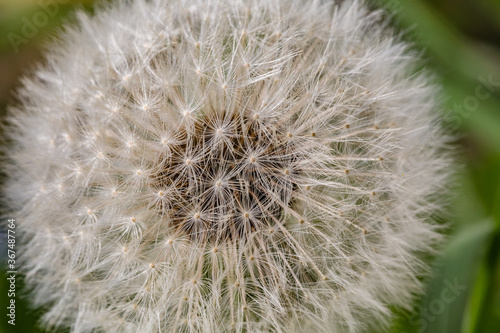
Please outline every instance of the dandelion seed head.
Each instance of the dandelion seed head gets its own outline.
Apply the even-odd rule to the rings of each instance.
[[[387,26],[379,12],[369,12],[362,1],[244,0],[131,0],[101,7],[92,18],[80,13],[77,25],[70,26],[32,77],[26,79],[20,93],[21,104],[9,113],[8,134],[14,146],[5,152],[9,159],[6,197],[18,218],[27,284],[32,287],[34,306],[46,307],[43,323],[48,328],[67,326],[74,332],[354,332],[387,326],[391,307],[411,308],[412,300],[421,290],[420,278],[428,269],[416,254],[431,251],[441,238],[431,217],[442,208],[442,199],[451,171],[445,136],[438,125],[436,91],[425,72],[414,72],[418,58]]]

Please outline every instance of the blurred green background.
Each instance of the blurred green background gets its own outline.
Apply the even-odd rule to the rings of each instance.
[[[426,67],[436,74],[436,79],[443,87],[444,106],[442,110],[443,123],[457,135],[456,148],[463,161],[462,171],[457,177],[456,197],[451,206],[449,237],[440,256],[434,262],[434,274],[427,282],[427,293],[420,299],[411,313],[398,311],[390,333],[500,333],[500,0],[371,0],[370,5],[384,7],[395,27],[405,35],[405,39],[413,42],[416,49],[423,50]],[[40,60],[41,45],[56,34],[62,22],[70,20],[75,7],[92,10],[93,0],[0,0],[0,112],[3,117],[7,105],[16,102],[14,91],[19,84],[19,78]],[[8,300],[6,277],[0,279],[0,306],[2,315],[0,321],[0,333],[15,333],[43,332],[35,325],[40,312],[28,309],[29,296],[16,295],[16,326],[7,325],[6,309]],[[5,255],[6,245],[3,236],[1,250],[2,272],[6,271]],[[18,274],[18,292],[22,283]]]

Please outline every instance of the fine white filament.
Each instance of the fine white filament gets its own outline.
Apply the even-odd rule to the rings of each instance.
[[[431,251],[440,237],[430,217],[441,207],[440,198],[449,176],[449,156],[442,151],[446,139],[438,127],[436,90],[425,73],[415,73],[418,58],[387,26],[380,12],[369,12],[362,1],[242,0],[124,0],[100,9],[91,17],[80,13],[77,25],[67,27],[60,40],[48,52],[45,63],[23,82],[19,106],[11,109],[7,131],[14,145],[9,151],[7,198],[16,213],[22,238],[23,271],[31,291],[33,305],[47,308],[43,321],[47,328],[68,327],[74,332],[283,332],[361,332],[371,327],[384,327],[390,317],[390,307],[411,308],[426,267],[417,255]]]

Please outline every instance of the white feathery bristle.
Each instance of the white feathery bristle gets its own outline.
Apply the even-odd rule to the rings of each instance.
[[[420,277],[428,270],[417,254],[432,251],[441,237],[431,216],[443,208],[442,197],[451,172],[450,158],[437,116],[436,88],[425,72],[414,73],[419,58],[388,28],[380,12],[369,12],[362,1],[251,0],[137,0],[117,2],[99,9],[93,17],[80,13],[77,25],[67,27],[61,38],[47,53],[47,61],[25,80],[20,93],[21,105],[11,109],[6,130],[14,145],[7,150],[9,179],[5,192],[18,220],[22,242],[23,271],[33,296],[33,305],[47,308],[43,321],[46,327],[69,327],[72,332],[358,332],[388,324],[391,307],[412,308],[412,301],[421,289]]]

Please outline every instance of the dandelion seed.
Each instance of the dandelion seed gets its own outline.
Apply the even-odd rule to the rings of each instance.
[[[130,0],[102,6],[92,18],[81,14],[78,26],[70,26],[32,78],[26,79],[20,94],[21,105],[9,113],[8,137],[15,144],[4,152],[10,161],[4,165],[9,176],[4,194],[20,222],[26,283],[33,287],[34,306],[47,308],[42,324],[51,330],[64,325],[73,332],[189,332],[193,333],[244,332],[361,332],[373,326],[381,331],[390,320],[390,308],[409,308],[421,289],[420,278],[428,269],[416,254],[429,251],[441,239],[432,220],[449,182],[450,160],[445,137],[438,126],[435,89],[425,72],[414,72],[418,58],[386,25],[380,14],[370,12],[362,1],[248,0]]]

